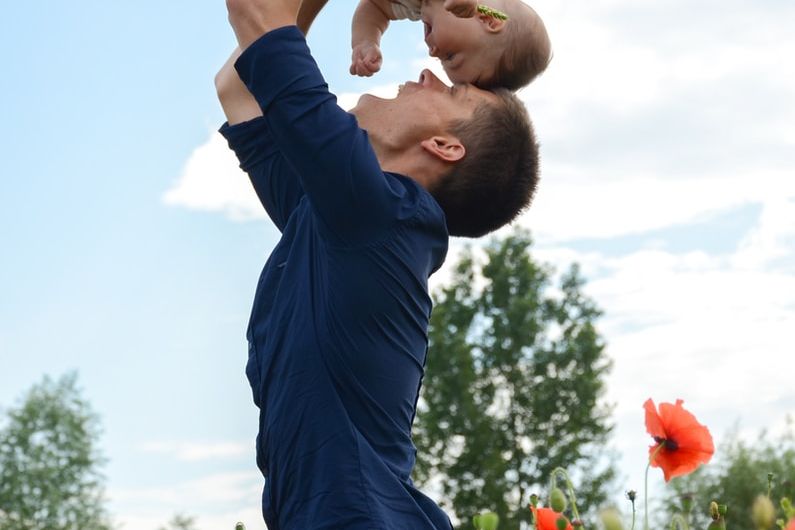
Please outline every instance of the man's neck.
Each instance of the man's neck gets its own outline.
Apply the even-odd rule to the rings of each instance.
[[[412,179],[425,189],[430,192],[444,169],[439,162],[426,155],[418,145],[417,151],[405,152],[399,155],[381,155],[376,149],[376,154],[383,171],[402,174]]]

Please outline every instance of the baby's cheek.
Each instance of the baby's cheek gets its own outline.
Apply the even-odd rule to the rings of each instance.
[[[474,83],[478,76],[472,74],[470,69],[466,65],[453,69],[448,66],[442,65],[451,83],[456,84],[462,84]]]
[[[460,75],[455,71],[445,66],[442,66],[450,82],[454,84],[462,83],[466,83],[467,81],[462,79]]]

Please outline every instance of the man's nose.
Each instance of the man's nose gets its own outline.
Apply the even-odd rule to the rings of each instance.
[[[419,80],[419,84],[426,88],[442,91],[446,90],[448,87],[436,76],[428,69],[423,69],[420,75]]]

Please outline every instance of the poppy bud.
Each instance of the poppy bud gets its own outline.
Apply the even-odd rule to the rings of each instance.
[[[719,518],[721,519],[714,520],[708,525],[707,530],[726,530],[725,520],[723,518]]]
[[[713,520],[717,520],[720,517],[718,505],[716,501],[712,501],[710,504],[709,509],[710,515]]]
[[[608,509],[600,512],[600,518],[603,526],[605,530],[623,530],[623,524],[620,515],[617,510],[613,509]]]
[[[681,496],[682,508],[684,513],[688,514],[692,511],[694,503],[694,495],[690,493],[686,493]]]
[[[566,530],[568,525],[568,522],[565,517],[561,516],[556,519],[556,526],[557,530]]]
[[[577,528],[585,527],[584,526],[584,524],[582,520],[578,519],[575,519],[571,521],[571,523],[572,527]]]
[[[235,530],[246,530],[245,527],[245,525],[241,522],[237,522],[235,526]]]
[[[776,513],[775,512],[775,508],[771,500],[766,495],[758,495],[754,501],[752,508],[751,518],[757,530],[767,530],[771,528],[775,522]]]
[[[635,490],[630,490],[626,492],[626,496],[628,500],[630,500],[633,504],[636,499],[637,493]]]
[[[496,530],[498,525],[499,519],[496,513],[490,512],[486,512],[474,516],[473,519],[474,526],[479,530]]]
[[[536,494],[534,492],[530,497],[530,503],[533,508],[536,508],[538,504],[539,498],[540,497]]]
[[[557,487],[551,490],[550,497],[550,507],[556,512],[561,513],[565,511],[567,505],[565,493],[561,489]]]

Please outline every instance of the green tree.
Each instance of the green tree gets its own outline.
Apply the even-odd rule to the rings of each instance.
[[[728,506],[727,527],[739,529],[752,529],[751,507],[757,495],[768,493],[768,473],[774,474],[770,498],[778,508],[781,497],[788,497],[795,502],[795,430],[792,420],[788,419],[787,428],[783,434],[773,437],[763,430],[754,442],[742,441],[735,428],[718,447],[714,461],[688,476],[673,479],[669,494],[665,500],[669,516],[680,509],[682,495],[692,495],[695,506],[691,515],[695,528],[706,528],[708,520],[708,505],[713,499]]]
[[[487,262],[479,268],[470,250],[456,263],[451,283],[436,294],[430,328],[427,369],[414,431],[418,454],[416,480],[432,489],[434,482],[441,487],[444,507],[455,512],[464,528],[472,528],[471,517],[480,510],[494,510],[505,528],[518,528],[529,521],[528,498],[531,493],[547,493],[550,473],[557,467],[565,467],[574,478],[579,505],[595,508],[607,498],[614,475],[613,458],[604,446],[613,426],[609,422],[611,407],[602,401],[609,364],[604,352],[605,346],[594,325],[601,312],[582,291],[584,282],[576,265],[562,275],[555,289],[551,267],[534,261],[530,254],[531,240],[527,232],[517,231],[502,240],[493,239],[486,248]]]
[[[182,514],[176,514],[169,522],[167,526],[162,526],[157,530],[196,530],[195,522],[195,518]]]
[[[17,408],[9,409],[6,423],[0,431],[0,530],[105,530],[111,528],[103,503],[102,478],[97,469],[104,462],[96,447],[99,434],[98,419],[77,388],[77,376],[73,372],[54,381],[47,377],[28,391]]]

